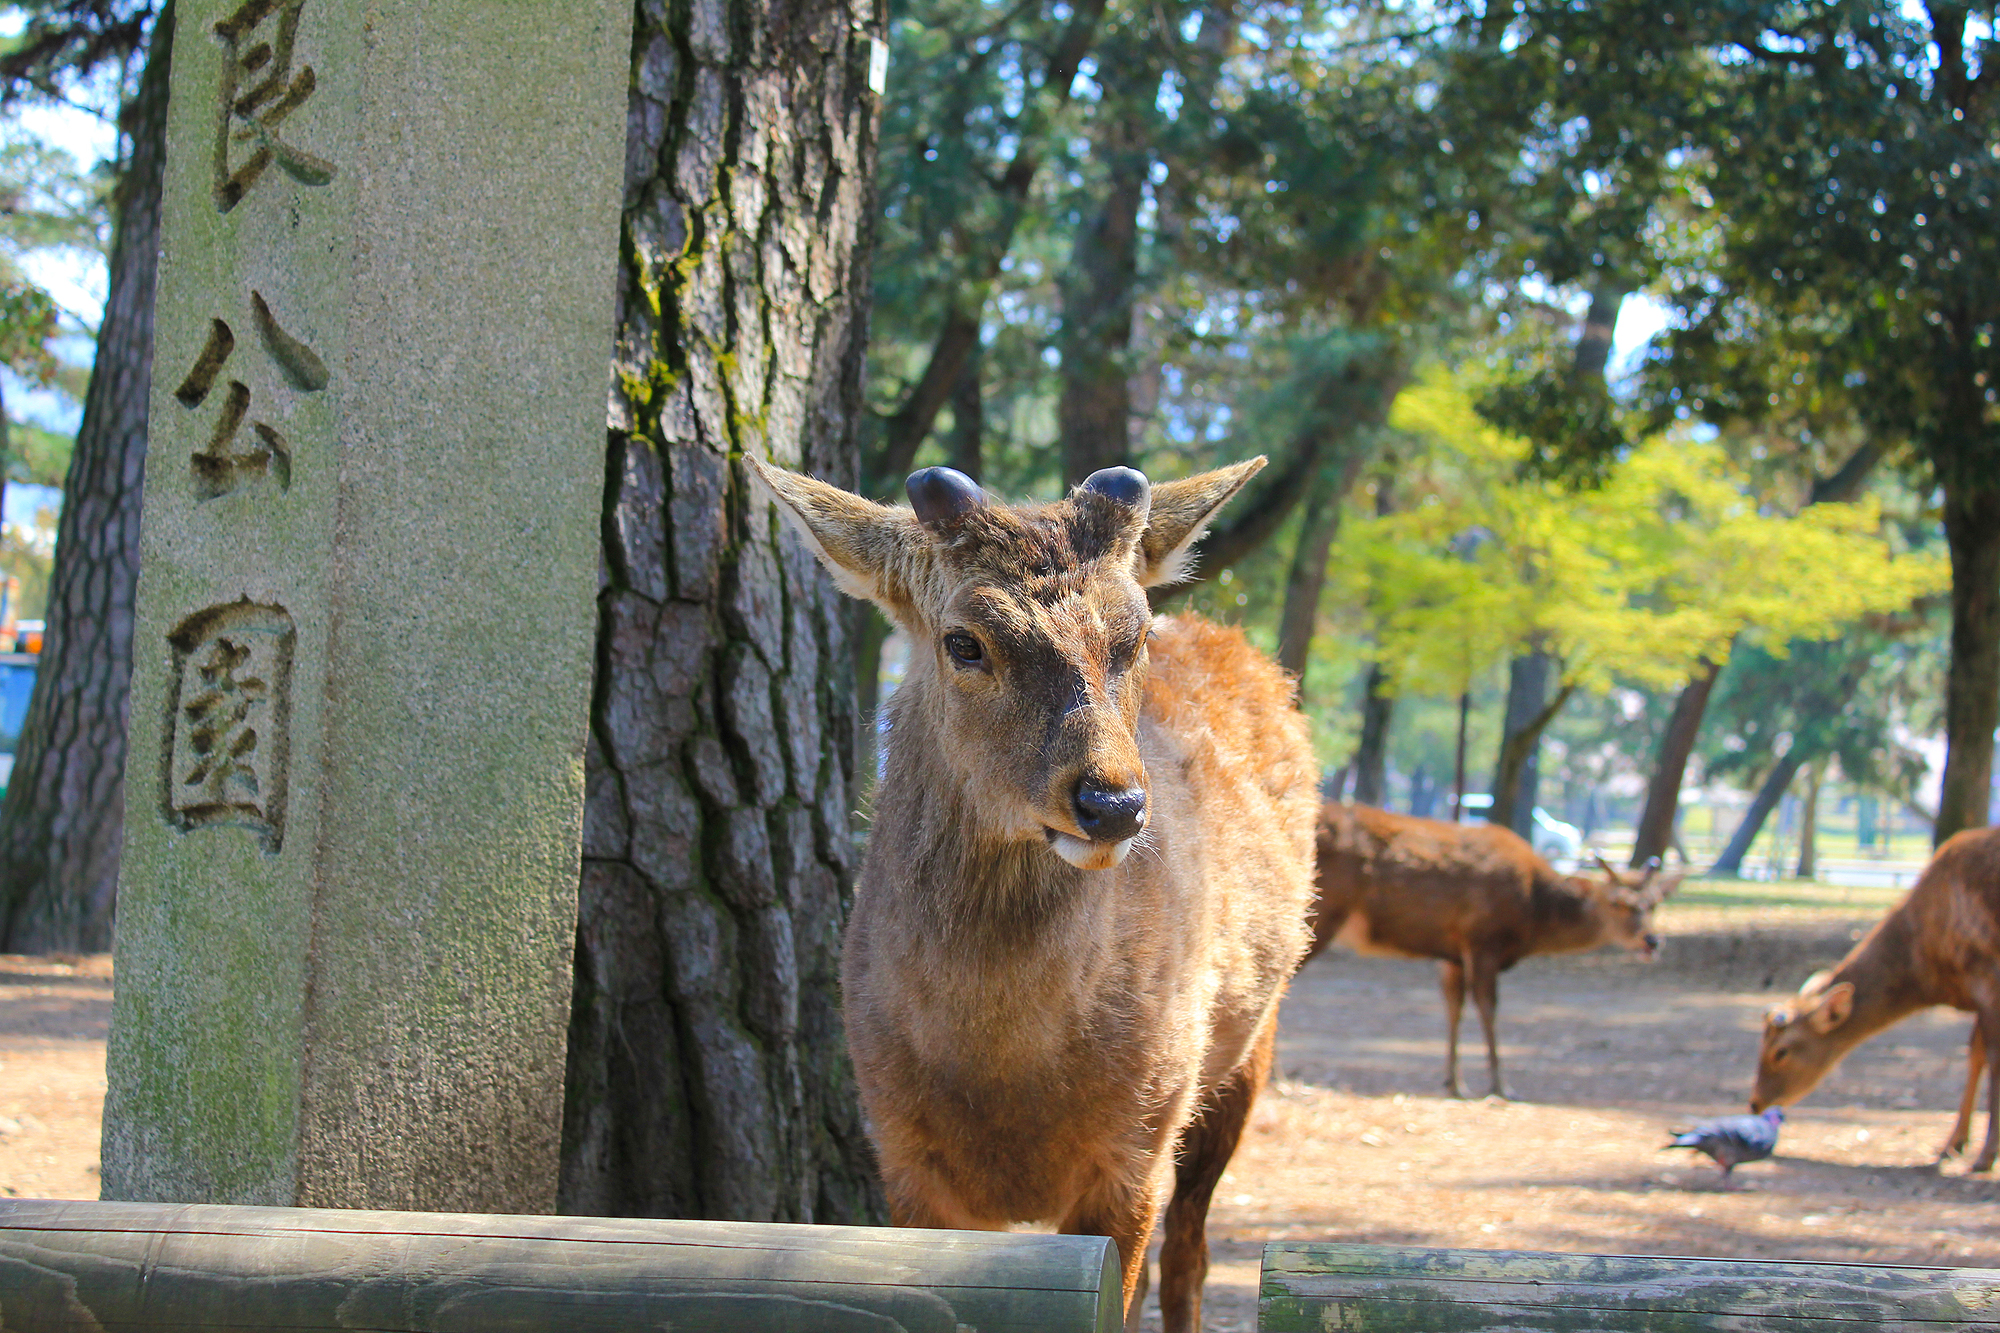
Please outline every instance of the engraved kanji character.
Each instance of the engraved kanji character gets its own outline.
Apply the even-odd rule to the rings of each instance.
[[[197,498],[211,499],[237,489],[247,475],[271,475],[283,491],[289,487],[292,454],[287,440],[274,426],[262,420],[250,422],[257,444],[239,452],[236,438],[251,404],[251,390],[241,380],[229,379],[218,421],[206,447],[190,457]],[[329,379],[325,364],[310,347],[284,331],[276,322],[260,292],[251,291],[252,319],[265,350],[291,387],[312,393],[323,389]],[[235,347],[235,336],[227,322],[211,318],[208,339],[194,366],[174,394],[187,409],[202,406]]]
[[[254,675],[239,675],[252,656],[251,647],[220,636],[208,645],[204,654],[192,664],[196,690],[181,706],[187,725],[189,766],[180,777],[181,785],[200,794],[186,803],[207,806],[257,806],[262,791],[254,759],[259,737],[252,715],[269,704],[269,683]]]
[[[205,825],[227,824],[257,830],[274,852],[282,836],[287,781],[289,694],[295,626],[284,607],[241,601],[208,608],[189,617],[168,636],[175,663],[168,715],[169,743],[162,811],[172,824],[187,831]]]
[[[333,164],[286,142],[277,131],[286,118],[314,94],[317,76],[309,63],[293,73],[293,48],[304,0],[247,0],[212,29],[225,46],[213,165],[213,189],[219,211],[230,212],[273,162],[294,179],[309,186],[327,185],[337,171]],[[276,15],[275,31],[265,36],[266,21]],[[240,163],[236,160],[246,146],[249,151]]]

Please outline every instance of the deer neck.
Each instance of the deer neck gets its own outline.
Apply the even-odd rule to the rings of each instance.
[[[1531,892],[1531,907],[1535,928],[1533,953],[1575,952],[1592,948],[1609,938],[1604,919],[1591,899],[1562,883],[1537,880]]]
[[[1915,1012],[1940,1002],[1927,985],[1919,967],[1915,923],[1900,908],[1887,916],[1832,970],[1826,985],[1849,983],[1855,987],[1853,1012],[1837,1031],[1843,1048],[1849,1048]]]

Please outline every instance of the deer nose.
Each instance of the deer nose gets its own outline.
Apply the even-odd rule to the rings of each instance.
[[[1085,780],[1079,784],[1073,801],[1079,826],[1092,841],[1121,842],[1137,834],[1143,825],[1147,793],[1142,787],[1105,788]]]

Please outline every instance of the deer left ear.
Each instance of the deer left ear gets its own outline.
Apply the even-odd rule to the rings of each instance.
[[[910,612],[912,587],[927,539],[912,512],[880,505],[813,478],[781,469],[746,453],[745,461],[781,512],[831,574],[839,587],[849,595],[873,601],[901,619]]]
[[[1807,1014],[1808,1025],[1817,1033],[1824,1035],[1844,1024],[1852,1014],[1856,988],[1850,983],[1843,982],[1830,987]]]
[[[1181,480],[1151,486],[1147,524],[1140,538],[1135,573],[1139,585],[1149,587],[1183,581],[1190,571],[1190,548],[1201,537],[1214,513],[1266,465],[1267,459],[1261,456],[1246,462]]]

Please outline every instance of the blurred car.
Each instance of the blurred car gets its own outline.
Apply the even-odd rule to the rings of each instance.
[[[1530,842],[1536,852],[1552,863],[1573,863],[1581,857],[1583,846],[1581,830],[1574,825],[1555,818],[1539,805],[1532,812],[1533,835]],[[1467,793],[1462,800],[1466,813],[1482,815],[1493,806],[1493,797],[1486,793]]]
[[[38,660],[35,655],[26,653],[0,653],[0,793],[4,792],[14,764],[15,750],[25,719],[34,684]]]

